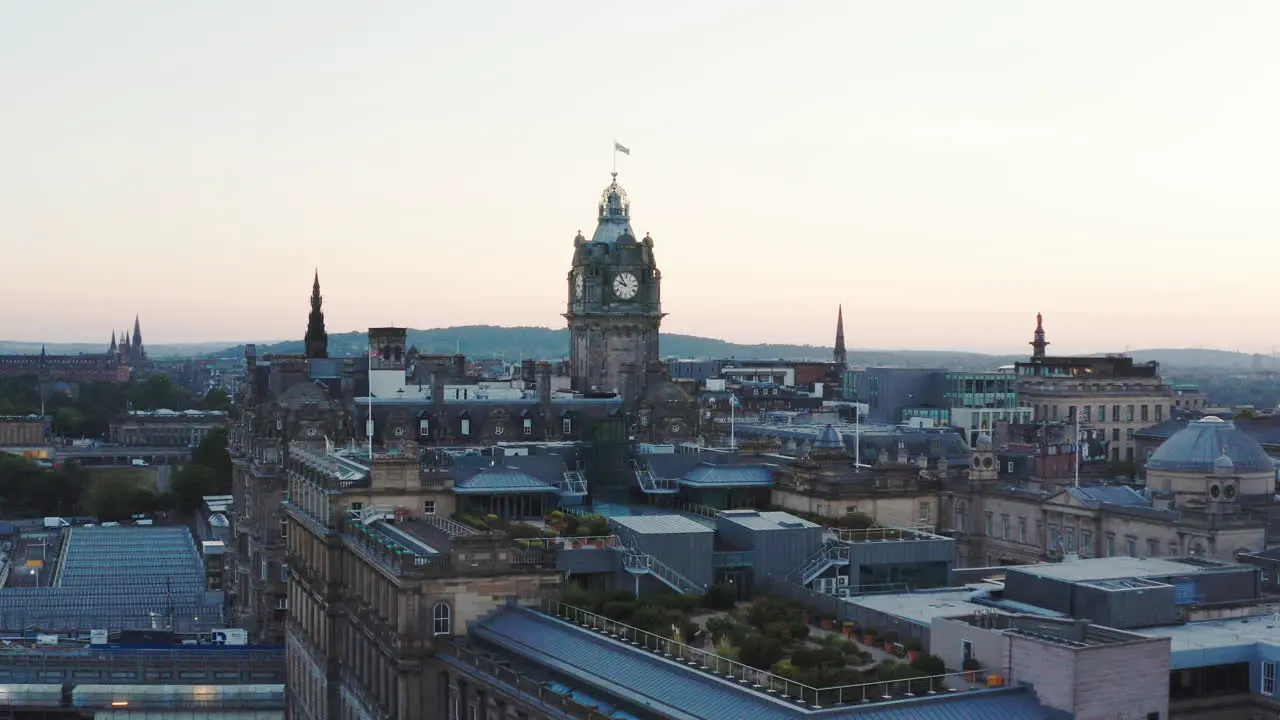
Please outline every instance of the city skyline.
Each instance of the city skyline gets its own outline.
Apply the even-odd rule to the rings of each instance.
[[[634,152],[619,159],[619,181],[630,193],[636,232],[651,232],[664,281],[664,331],[755,343],[830,344],[842,302],[849,347],[1023,352],[1041,311],[1055,353],[1206,347],[1270,354],[1277,290],[1245,269],[1275,262],[1277,139],[1280,104],[1265,91],[1280,65],[1266,35],[1280,8],[1247,2],[1210,12],[1193,3],[1074,4],[1071,11],[996,3],[821,4],[807,16],[656,4],[639,14],[601,3],[567,5],[554,14],[523,6],[354,9],[321,1],[307,5],[306,22],[280,5],[242,23],[248,4],[201,10],[143,2],[111,10],[84,2],[77,13],[17,3],[0,8],[0,77],[22,111],[0,118],[0,204],[12,266],[47,270],[9,274],[0,301],[24,311],[0,318],[0,339],[104,343],[121,318],[140,313],[152,344],[302,337],[312,270],[319,269],[331,333],[393,323],[418,328],[481,324],[561,328],[574,233],[592,229],[615,138]]]

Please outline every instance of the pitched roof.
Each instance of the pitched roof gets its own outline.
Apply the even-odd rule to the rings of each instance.
[[[465,480],[457,481],[454,488],[454,494],[532,493],[556,492],[554,487],[513,467],[495,465],[484,468]]]
[[[1122,485],[1098,485],[1094,486],[1073,487],[1067,488],[1066,492],[1070,494],[1082,502],[1090,504],[1107,504],[1129,506],[1147,506],[1151,504],[1144,494],[1128,486]]]
[[[795,720],[810,717],[826,720],[1016,720],[1054,720],[1069,716],[1042,708],[1025,688],[994,690],[888,703],[872,707],[856,706],[815,711],[740,686],[735,683],[685,667],[679,663],[640,650],[524,608],[510,606],[471,626],[470,635],[664,717],[715,720]]]
[[[686,472],[679,480],[680,485],[692,487],[732,487],[773,486],[773,470],[764,464],[752,465],[715,465],[704,463]]]

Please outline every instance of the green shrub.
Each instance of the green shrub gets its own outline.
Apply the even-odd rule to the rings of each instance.
[[[702,597],[702,605],[708,609],[722,611],[732,610],[736,603],[736,592],[733,585],[725,583],[720,583],[711,586],[705,596]]]
[[[910,637],[904,643],[904,648],[908,651],[921,651],[923,647],[921,640],[915,637]]]
[[[774,639],[758,634],[754,634],[747,637],[738,647],[738,657],[739,661],[754,668],[765,669],[769,668],[782,659],[785,653],[779,643]]]
[[[509,537],[513,539],[530,539],[542,536],[543,531],[535,526],[524,523],[512,523],[507,526],[506,531]]]
[[[615,600],[602,603],[601,614],[619,622],[630,624],[630,621],[636,610],[637,606],[636,602],[632,601],[621,601]]]
[[[967,657],[962,664],[962,669],[966,671],[975,671],[981,669],[981,664],[975,657]]]
[[[909,664],[913,669],[919,672],[919,676],[934,676],[946,674],[945,662],[936,655],[924,655],[922,654]]]

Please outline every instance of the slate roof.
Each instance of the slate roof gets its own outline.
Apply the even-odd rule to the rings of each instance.
[[[1160,445],[1148,460],[1146,466],[1148,470],[1198,473],[1208,475],[1214,472],[1215,462],[1224,452],[1233,462],[1237,473],[1274,472],[1275,463],[1254,438],[1236,427],[1234,423],[1211,416],[1188,424]]]
[[[679,485],[698,488],[773,486],[773,471],[768,465],[716,465],[704,463],[684,473],[679,480]]]
[[[1128,486],[1120,485],[1098,485],[1094,486],[1072,487],[1065,491],[1082,502],[1089,504],[1106,504],[1128,506],[1150,506],[1150,502],[1144,494]]]
[[[471,626],[470,635],[593,687],[663,717],[714,720],[796,720],[809,717],[832,720],[1056,720],[1070,716],[1042,708],[1027,689],[1004,689],[881,704],[813,711],[686,667],[525,608],[510,606]]]

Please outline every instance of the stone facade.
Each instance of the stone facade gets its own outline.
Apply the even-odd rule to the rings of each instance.
[[[589,242],[580,232],[576,237],[574,256],[567,278],[568,303],[565,315],[570,331],[570,371],[573,389],[579,392],[619,392],[627,400],[633,400],[640,390],[637,374],[659,359],[659,329],[663,315],[661,308],[661,276],[653,252],[653,241],[647,234],[641,242],[637,240],[630,227],[630,207],[625,191],[617,184],[616,179],[605,190],[599,205],[598,228]]]

